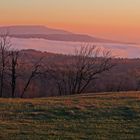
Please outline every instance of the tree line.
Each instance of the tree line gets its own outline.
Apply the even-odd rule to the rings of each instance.
[[[31,63],[29,59],[26,59],[26,56],[18,50],[15,50],[11,43],[10,39],[7,34],[5,34],[0,36],[0,97],[9,97],[13,98],[18,97],[22,97],[20,98],[26,97],[26,93],[27,93],[33,82],[37,81],[37,86],[42,82],[38,83],[39,79],[42,81],[45,79],[45,86],[51,81],[51,86],[54,86],[58,95],[66,95],[79,94],[83,93],[87,90],[89,85],[103,73],[111,69],[116,65],[112,61],[112,57],[109,51],[104,51],[99,49],[93,45],[89,44],[82,45],[80,49],[75,50],[75,54],[71,56],[67,56],[71,59],[67,59],[63,62],[59,62],[53,61],[50,62],[46,60],[45,56],[42,56],[35,60],[33,59]],[[44,83],[42,83],[41,87]]]

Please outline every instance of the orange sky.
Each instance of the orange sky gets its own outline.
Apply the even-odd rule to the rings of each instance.
[[[97,36],[109,38],[116,40],[130,41],[135,42],[140,42],[140,0],[0,0],[0,15],[1,19],[0,21],[0,25],[26,25],[30,24],[35,25],[45,25],[51,27],[57,28],[61,28],[75,32],[82,33],[86,33],[91,34]]]

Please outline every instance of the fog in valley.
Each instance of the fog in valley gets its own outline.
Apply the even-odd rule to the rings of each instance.
[[[20,50],[25,49],[34,49],[40,51],[44,51],[53,53],[64,54],[71,54],[75,52],[75,49],[77,49],[81,47],[84,43],[80,42],[76,42],[60,41],[52,41],[44,39],[27,39],[11,38],[12,46],[16,49]],[[140,57],[140,45],[138,44],[126,44],[108,43],[94,43],[92,44],[100,48],[106,49],[111,51],[113,56],[117,57],[130,58],[135,58]]]

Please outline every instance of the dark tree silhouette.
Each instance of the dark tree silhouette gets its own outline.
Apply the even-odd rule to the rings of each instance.
[[[18,64],[19,55],[19,51],[15,51],[14,50],[10,51],[10,70],[11,84],[11,90],[12,98],[16,97],[15,96],[15,91],[17,84],[16,85],[17,81],[18,74],[17,70]]]
[[[84,46],[83,45],[79,51],[78,49],[73,57],[72,56],[73,59],[66,62],[64,63],[66,64],[55,64],[51,65],[48,67],[48,71],[49,75],[53,78],[57,86],[57,87],[59,94],[60,95],[75,94],[79,94],[84,92],[85,90],[93,80],[97,79],[100,74],[106,71],[109,71],[114,65],[111,60],[112,60],[112,58],[109,51],[102,51],[94,46],[88,45]]]
[[[10,40],[8,36],[8,33],[1,35],[0,38],[0,97],[4,96],[3,95],[4,81],[7,67],[9,56],[9,50],[11,46]]]
[[[42,56],[39,60],[39,61],[36,62],[32,67],[31,74],[30,74],[26,83],[24,87],[23,91],[20,96],[22,98],[23,98],[31,82],[34,77],[41,73],[40,70],[40,69],[42,65],[41,64],[41,60],[42,62],[43,58]]]

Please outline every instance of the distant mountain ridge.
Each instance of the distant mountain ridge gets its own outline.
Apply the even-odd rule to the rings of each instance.
[[[96,42],[101,43],[125,43],[123,42],[114,41],[110,40],[104,39],[88,36],[90,35],[74,34],[50,34],[46,35],[42,34],[14,34],[16,35],[12,34],[11,33],[10,37],[18,38],[29,39],[33,38],[44,39],[54,41],[63,41],[78,42],[87,42],[91,43],[94,42],[98,43]]]
[[[58,29],[49,28],[45,26],[33,25],[19,25],[17,26],[6,26],[0,27],[0,33],[6,32],[7,31],[12,35],[18,35],[16,34],[20,35],[20,34],[24,35],[25,33],[25,35],[29,34],[27,35],[32,34],[45,34],[43,35],[52,34],[70,34],[72,33],[64,30]]]
[[[125,42],[113,41],[108,39],[104,39],[90,36],[88,35],[82,34],[78,34],[63,30],[59,29],[55,29],[46,27],[46,26],[28,25],[20,25],[16,26],[6,26],[0,27],[0,34],[2,34],[6,32],[9,32],[9,36],[16,38],[27,38],[25,39],[31,38],[35,38],[51,40],[56,41],[63,41],[80,42],[90,42],[109,43],[117,43],[134,44],[132,43]]]

